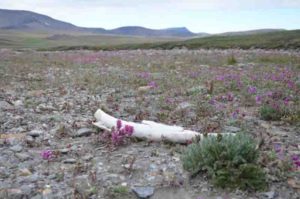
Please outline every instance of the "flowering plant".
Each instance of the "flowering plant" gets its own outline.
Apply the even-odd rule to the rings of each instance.
[[[131,136],[133,134],[134,130],[133,126],[129,125],[123,125],[121,120],[117,120],[116,127],[116,128],[114,127],[112,128],[111,137],[112,144],[116,146],[124,143],[126,138]]]

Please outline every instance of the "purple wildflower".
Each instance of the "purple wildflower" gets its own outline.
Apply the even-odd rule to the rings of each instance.
[[[117,120],[117,126],[116,130],[113,126],[111,136],[111,140],[114,145],[118,145],[123,144],[126,138],[127,137],[132,135],[134,130],[133,126],[129,125],[125,125],[122,129],[122,124],[121,120]]]
[[[265,95],[269,97],[272,97],[273,96],[273,92],[272,91],[268,91]]]
[[[227,100],[229,101],[233,101],[234,100],[234,96],[233,93],[229,92],[227,95]]]
[[[117,128],[118,130],[121,129],[122,125],[122,121],[121,120],[117,120]]]
[[[287,84],[288,88],[292,89],[293,87],[294,89],[295,83],[290,80],[289,79]]]
[[[129,125],[125,125],[125,132],[129,135],[131,136],[133,134],[133,130],[134,130],[133,126]]]
[[[257,91],[256,87],[252,86],[249,86],[248,89],[248,93],[251,94],[255,94]]]
[[[255,97],[256,103],[257,104],[261,104],[262,100],[262,96],[258,95]]]
[[[297,155],[292,155],[291,157],[294,165],[298,168],[299,166],[300,168],[300,157]]]
[[[154,81],[152,81],[148,83],[148,86],[152,87],[150,88],[154,88],[158,87],[156,82]]]
[[[237,119],[237,118],[239,114],[239,109],[235,110],[232,114],[232,118]]]
[[[272,146],[274,146],[274,149],[276,153],[279,153],[281,150],[281,144],[280,143],[276,143]]]
[[[46,151],[42,151],[41,154],[42,158],[45,160],[50,160],[53,156],[53,152],[50,150],[44,150]]]
[[[216,104],[216,100],[213,98],[209,100],[209,104],[214,105]]]
[[[284,104],[287,105],[289,104],[290,99],[291,98],[287,97],[285,98],[284,99]]]
[[[149,72],[142,72],[138,74],[138,77],[145,79],[149,79],[151,76]]]
[[[225,79],[224,75],[220,75],[216,77],[216,80],[222,81],[226,80]]]

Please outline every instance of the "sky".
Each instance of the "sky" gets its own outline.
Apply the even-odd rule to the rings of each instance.
[[[300,29],[300,0],[197,0],[0,0],[0,8],[5,9],[28,10],[53,17],[53,18],[68,22],[78,26],[89,27],[99,27],[111,29],[123,26],[142,26],[155,29],[174,27],[186,27],[193,32],[201,32],[216,33],[257,29],[268,28]]]

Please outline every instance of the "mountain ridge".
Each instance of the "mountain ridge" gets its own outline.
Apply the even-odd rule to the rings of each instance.
[[[0,29],[16,30],[25,31],[64,31],[68,32],[69,31],[87,33],[105,34],[112,35],[142,36],[154,37],[190,37],[198,35],[193,33],[186,28],[182,27],[176,28],[177,27],[162,29],[152,29],[139,26],[129,26],[121,27],[109,30],[102,28],[96,28],[80,27],[67,22],[61,21],[48,16],[30,11],[20,10],[14,10],[0,9]]]

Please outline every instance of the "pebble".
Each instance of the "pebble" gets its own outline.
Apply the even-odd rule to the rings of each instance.
[[[24,148],[20,145],[16,145],[9,148],[14,152],[21,152],[23,149]]]
[[[31,156],[29,154],[25,153],[16,153],[15,156],[21,161],[25,161],[31,159]]]
[[[73,164],[77,162],[77,160],[75,159],[69,158],[71,159],[67,159],[63,161],[63,163],[68,164]]]
[[[75,137],[80,137],[89,136],[93,133],[97,133],[96,132],[94,129],[88,128],[82,128],[80,129],[76,132]]]
[[[276,198],[277,195],[275,191],[268,191],[270,192],[266,192],[262,193],[262,195],[269,199],[273,199]]]
[[[29,169],[25,168],[19,170],[20,174],[18,175],[23,176],[27,176],[32,175],[32,174]]]
[[[71,150],[67,148],[63,148],[65,149],[61,149],[59,150],[61,154],[66,154]]]
[[[43,131],[39,130],[33,130],[27,133],[27,135],[28,135],[35,138],[38,137],[44,133]]]
[[[0,101],[0,110],[5,110],[3,111],[8,110],[14,109],[13,108],[13,106],[7,102],[5,101]]]
[[[229,132],[236,133],[241,131],[241,129],[237,127],[231,126],[225,126],[224,128],[226,132]]]
[[[154,194],[154,189],[155,191],[154,187],[147,186],[145,187],[133,187],[132,190],[137,196],[138,198],[142,199],[146,199],[150,197]]]

